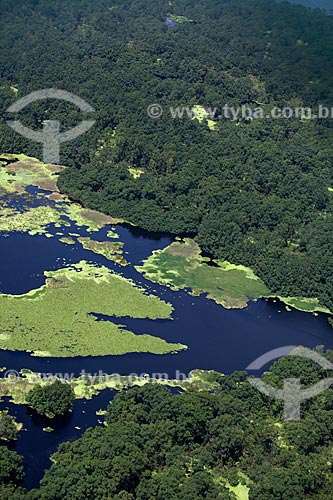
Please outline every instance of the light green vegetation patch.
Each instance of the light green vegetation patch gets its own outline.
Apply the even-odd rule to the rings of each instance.
[[[18,87],[13,85],[9,86],[5,85],[1,86],[0,85],[0,89],[8,89],[14,93],[15,94],[17,94],[19,91]]]
[[[220,476],[220,471],[217,469],[213,469],[211,472],[213,476],[216,483],[222,485],[235,495],[237,500],[249,500],[250,487],[252,483],[249,477],[239,470],[237,473],[240,481],[235,487],[225,478]]]
[[[203,106],[199,105],[194,105],[193,109],[195,113],[195,117],[192,119],[197,119],[200,123],[206,120],[207,121],[207,125],[210,129],[211,130],[215,130],[217,125],[217,124],[214,120],[210,119],[209,118],[209,114]]]
[[[149,280],[169,286],[176,290],[185,288],[191,290],[193,295],[206,294],[211,299],[227,308],[244,308],[249,300],[254,300],[260,297],[264,297],[270,294],[269,290],[260,279],[255,276],[251,269],[233,265],[227,262],[217,262],[218,267],[209,266],[206,259],[202,257],[200,247],[192,240],[186,239],[183,241],[175,242],[165,249],[156,251],[144,263],[142,267],[135,267],[138,271],[143,273]]]
[[[319,299],[315,298],[306,298],[280,297],[276,297],[288,306],[289,306],[304,312],[320,313],[331,314],[331,311],[325,307],[320,305]]]
[[[108,241],[100,242],[92,240],[86,237],[81,237],[77,239],[80,242],[84,249],[89,250],[97,254],[103,255],[107,259],[115,262],[125,267],[128,264],[123,256],[123,242],[112,242]]]
[[[73,245],[75,244],[75,240],[70,237],[63,237],[59,239],[59,241],[65,244],[69,245]]]
[[[175,22],[180,23],[178,24],[190,23],[194,22],[194,21],[190,19],[185,16],[173,15],[175,14],[170,14],[169,13],[168,18]]]
[[[112,217],[106,215],[100,212],[84,208],[78,204],[67,201],[67,204],[57,204],[57,207],[60,211],[63,216],[67,216],[70,220],[74,222],[80,227],[87,227],[87,232],[94,232],[98,231],[104,227],[111,224],[117,224],[125,221],[121,219],[116,219]]]
[[[106,411],[108,410],[104,410],[100,409],[101,410],[96,411],[96,416],[106,416],[108,412]]]
[[[21,213],[11,209],[5,209],[1,211],[0,218],[0,231],[3,232],[15,232],[13,231],[27,232],[31,235],[38,234],[44,234],[49,224],[54,223],[59,225],[61,222],[61,214],[53,208],[49,206],[40,206]]]
[[[202,258],[200,248],[194,240],[184,239],[173,243],[165,249],[155,251],[142,265],[135,268],[144,274],[147,279],[170,287],[174,290],[185,289],[190,289],[193,295],[207,294],[207,298],[212,300],[226,308],[244,308],[250,300],[255,300],[259,298],[277,298],[288,306],[304,312],[320,313],[331,313],[328,309],[320,305],[319,300],[315,298],[306,298],[278,297],[273,295],[260,278],[255,275],[252,269],[241,265],[237,265],[224,261],[212,261],[208,258]],[[209,262],[217,267],[208,264]]]
[[[90,378],[92,377],[81,377],[72,381],[72,386],[77,399],[90,399],[106,389],[119,390],[126,388],[137,387],[141,387],[149,383],[154,383],[170,387],[177,387],[183,390],[188,390],[194,387],[198,390],[212,390],[219,387],[219,383],[215,380],[222,375],[212,371],[195,370],[190,373],[190,378],[182,380],[170,379],[166,377],[159,376],[151,378],[147,374],[126,376],[113,375],[109,376]]]
[[[245,266],[232,264],[227,261],[215,261],[219,266],[222,269],[226,271],[230,271],[235,270],[245,273],[247,279],[255,280],[260,281],[260,277],[259,279],[254,273],[252,269]]]
[[[9,193],[15,193],[16,191],[15,184],[15,177],[11,174],[9,174],[5,168],[1,165],[0,166],[0,188],[2,192]]]
[[[275,429],[278,431],[277,442],[278,446],[283,449],[290,449],[293,447],[292,446],[287,444],[284,435],[284,427],[282,423],[283,422],[275,422],[274,425]],[[269,373],[265,373],[263,376],[263,379],[267,378],[267,383],[269,383]]]
[[[181,380],[158,377],[149,378],[149,375],[138,375],[122,376],[116,375],[90,376],[86,375],[66,381],[72,385],[76,399],[91,399],[102,391],[108,389],[117,391],[137,386],[141,387],[147,384],[154,383],[170,387],[177,387],[183,390],[189,390],[194,387],[198,390],[213,390],[219,387],[217,380],[223,375],[212,371],[194,370],[187,379]],[[5,397],[10,397],[11,402],[17,404],[25,404],[27,395],[32,388],[38,386],[44,386],[58,379],[53,376],[45,377],[28,369],[23,369],[18,376],[11,378],[0,378],[0,398]],[[102,416],[105,411],[100,411],[95,414]]]
[[[134,179],[137,179],[141,177],[145,172],[144,170],[137,168],[132,167],[128,167],[128,170],[131,175]]]
[[[171,318],[172,306],[155,296],[149,295],[141,288],[136,287],[134,283],[112,272],[105,267],[98,267],[83,261],[78,264],[60,270],[45,272],[46,284],[37,290],[33,290],[24,295],[0,295],[0,324],[2,335],[0,339],[0,349],[32,352],[37,356],[63,357],[117,355],[133,352],[146,352],[161,354],[186,349],[183,344],[172,344],[151,335],[137,335],[109,321],[99,321],[89,313],[123,317],[158,319]]]
[[[333,192],[333,188],[332,187],[328,187],[328,191],[331,192]]]
[[[68,218],[79,226],[86,227],[88,232],[98,231],[105,226],[111,223],[117,223],[119,221],[98,212],[83,209],[81,206],[74,204],[67,205],[60,203],[54,207],[46,205],[30,209],[22,213],[10,208],[5,208],[1,210],[0,219],[0,231],[7,232],[27,232],[31,235],[38,234],[43,234],[52,237],[51,233],[46,233],[47,229],[50,224],[54,224],[58,227],[71,225],[64,217]],[[65,243],[70,244],[71,238],[61,239]]]
[[[32,185],[47,190],[57,192],[59,191],[56,182],[58,177],[58,173],[66,167],[61,166],[42,163],[42,162],[35,158],[29,157],[23,154],[1,154],[0,157],[9,161],[18,160],[6,165],[6,161],[2,162],[0,160],[0,191],[7,193],[23,193],[26,187]]]
[[[234,493],[237,499],[238,500],[249,500],[249,495],[250,489],[247,485],[240,483],[236,486],[234,486],[230,485],[227,481],[226,486],[229,491]]]
[[[119,235],[116,233],[115,228],[113,228],[107,232],[107,237],[113,239],[119,239]]]
[[[55,223],[66,225],[66,221],[61,219],[66,217],[81,227],[86,227],[88,232],[98,231],[109,224],[116,224],[124,221],[121,219],[115,219],[100,212],[84,208],[79,204],[71,202],[66,196],[61,194],[57,186],[58,173],[66,168],[62,166],[46,164],[34,158],[21,154],[16,155],[10,154],[2,154],[0,162],[0,190],[5,194],[26,194],[25,189],[31,185],[47,191],[52,191],[52,195],[45,195],[42,197],[51,199],[56,202],[55,207],[39,207],[35,209],[30,209],[24,216],[24,220],[21,220],[22,214],[13,211],[9,213],[7,212],[2,213],[2,217],[0,230],[5,231],[18,231],[38,233],[45,233],[45,229],[48,224]],[[15,162],[7,164],[7,160]]]
[[[115,148],[116,146],[116,129],[107,129],[103,131],[103,136],[98,142],[98,147],[96,153],[95,152],[96,157],[100,156],[102,151],[105,150],[109,150],[109,151]]]

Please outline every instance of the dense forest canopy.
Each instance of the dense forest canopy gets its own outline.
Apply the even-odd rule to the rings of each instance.
[[[59,188],[84,205],[127,220],[151,231],[162,231],[194,237],[204,251],[217,258],[252,267],[272,291],[282,295],[317,297],[333,311],[333,224],[333,162],[333,120],[259,119],[216,120],[214,128],[205,120],[173,119],[168,111],[170,107],[187,106],[217,107],[220,112],[224,105],[271,109],[275,106],[333,106],[333,17],[322,11],[270,0],[121,0],[1,0],[0,93],[3,112],[0,122],[1,152],[24,153],[41,158],[41,146],[14,133],[6,124],[8,107],[19,98],[37,90],[54,87],[75,93],[95,108],[96,126],[76,141],[61,145],[61,162],[69,167],[60,174]],[[22,458],[14,450],[18,432],[16,422],[8,413],[0,416],[0,499],[7,500],[232,500],[243,497],[252,500],[329,500],[333,493],[333,388],[302,404],[302,422],[284,422],[283,404],[263,395],[248,382],[246,373],[238,372],[226,377],[209,371],[206,376],[216,383],[212,392],[193,389],[177,394],[155,384],[119,393],[106,411],[105,424],[86,431],[80,439],[60,445],[38,488],[29,492],[20,486],[24,475]],[[70,104],[50,100],[30,105],[18,115],[24,124],[37,130],[44,120],[60,120],[64,131],[88,117]],[[274,387],[282,387],[283,379],[301,376],[303,387],[311,386],[329,375],[310,360],[279,360],[263,378]],[[27,402],[30,407],[48,418],[71,410],[74,397],[68,385],[58,384],[30,392]],[[164,108],[163,116],[154,120],[147,115],[147,107],[155,102]],[[167,17],[180,20],[173,28],[164,23]]]
[[[220,121],[212,131],[205,121],[172,118],[167,111],[170,106],[259,106],[333,106],[333,18],[322,11],[270,0],[180,0],[174,3],[164,0],[78,0],[1,0],[0,93],[4,110],[19,97],[39,89],[55,87],[77,94],[95,108],[96,126],[73,143],[63,144],[61,162],[71,167],[60,176],[60,188],[89,207],[126,219],[148,230],[193,235],[206,252],[218,258],[250,266],[272,291],[284,295],[318,297],[323,304],[333,310],[333,234],[332,230],[333,182],[332,120],[279,119]],[[60,119],[65,130],[76,124],[83,118],[73,105],[50,101],[31,105],[20,113],[20,120],[37,129],[45,119]],[[22,152],[41,157],[41,147],[22,138],[7,127],[5,114],[0,124],[0,140],[2,151]],[[165,110],[162,119],[152,120],[147,114],[147,106],[158,102]],[[169,28],[163,21],[172,14],[193,20]],[[128,170],[129,166],[143,170],[144,174],[135,179]]]
[[[333,10],[332,9],[332,4],[331,0],[290,0],[291,3],[301,4],[307,6],[307,7],[325,9],[329,11]]]
[[[333,480],[332,436],[333,432],[333,389],[302,404],[302,422],[284,422],[283,417],[283,404],[263,395],[249,384],[246,372],[238,372],[226,377],[209,372],[206,376],[218,383],[213,392],[193,390],[174,395],[166,388],[153,384],[119,393],[110,404],[105,418],[107,425],[89,429],[76,441],[62,444],[52,458],[53,464],[45,474],[39,489],[28,492],[17,486],[22,476],[22,466],[19,455],[0,446],[1,481],[0,496],[3,500],[233,500],[247,497],[251,500],[328,500],[332,498]],[[268,384],[282,388],[284,378],[299,377],[304,389],[328,376],[315,362],[301,358],[289,357],[278,360],[264,377]]]

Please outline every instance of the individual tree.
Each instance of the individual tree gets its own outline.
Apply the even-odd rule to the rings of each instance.
[[[52,383],[49,383],[43,386],[36,386],[29,392],[26,398],[26,403],[38,413],[53,419],[56,415],[62,415],[72,410],[73,402],[75,398],[74,392],[71,386],[67,383],[58,380]]]

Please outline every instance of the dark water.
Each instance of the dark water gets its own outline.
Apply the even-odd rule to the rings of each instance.
[[[167,26],[171,28],[175,27],[178,23],[177,22],[173,20],[168,17],[167,17],[164,22]]]
[[[96,416],[96,411],[106,408],[110,400],[115,395],[113,391],[104,392],[90,401],[80,400],[75,402],[73,413],[50,420],[33,413],[25,408],[27,407],[3,403],[0,409],[9,408],[10,414],[15,416],[18,422],[24,423],[24,429],[20,433],[20,439],[9,447],[24,456],[24,463],[26,476],[23,485],[29,489],[38,486],[39,481],[43,475],[44,470],[50,467],[51,463],[49,459],[50,455],[55,452],[60,443],[78,438],[90,426],[99,425],[98,419],[102,425],[103,417]],[[53,427],[53,432],[44,432],[42,428]]]
[[[187,375],[193,368],[212,369],[226,373],[245,368],[259,356],[276,348],[291,345],[304,345],[311,348],[320,345],[332,347],[333,333],[324,315],[316,316],[295,311],[287,312],[282,304],[260,300],[243,310],[226,310],[204,297],[193,297],[182,291],[176,292],[145,280],[133,267],[151,254],[153,250],[166,247],[173,240],[165,235],[153,235],[128,226],[118,226],[117,231],[124,244],[125,257],[132,265],[123,268],[94,253],[85,250],[79,245],[63,245],[58,240],[59,236],[48,240],[45,236],[31,236],[19,233],[0,238],[0,293],[24,293],[43,284],[45,279],[42,271],[60,268],[67,263],[76,263],[83,259],[93,261],[109,267],[134,280],[150,292],[171,303],[174,308],[173,320],[150,321],[125,318],[114,320],[138,334],[149,333],[173,342],[180,342],[190,346],[187,351],[163,356],[140,353],[118,356],[38,359],[22,352],[0,351],[0,365],[15,370],[26,368],[43,373],[66,373],[78,375],[84,370],[89,373],[119,373],[125,375],[132,373],[166,373],[174,379],[178,371]],[[20,439],[13,447],[25,456],[26,474],[25,484],[28,488],[37,486],[45,468],[50,465],[49,456],[61,442],[76,438],[89,426],[97,425],[96,410],[106,407],[113,395],[112,391],[105,391],[91,401],[76,401],[73,413],[50,423],[47,419],[30,415],[25,407],[2,403],[0,408],[10,407],[11,413],[17,415],[17,420],[24,423],[26,431],[20,433]],[[84,229],[73,227],[52,228],[49,232],[67,235],[72,232],[87,235]],[[90,237],[100,240],[106,239],[107,228],[97,234],[89,233]],[[55,429],[52,433],[43,433],[42,428],[49,426]]]

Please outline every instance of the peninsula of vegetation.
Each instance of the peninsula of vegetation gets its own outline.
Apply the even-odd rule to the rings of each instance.
[[[3,154],[0,159],[2,163],[0,170],[2,177],[1,189],[3,193],[2,202],[4,206],[0,218],[0,232],[9,233],[17,231],[26,232],[31,235],[42,234],[53,237],[47,230],[51,223],[57,228],[74,223],[80,228],[84,228],[91,234],[106,226],[115,224],[120,221],[95,210],[87,210],[60,194],[57,185],[59,172],[65,168],[45,164],[36,159],[20,155]],[[197,241],[187,238],[175,242],[165,249],[156,251],[142,265],[135,268],[147,278],[175,289],[190,289],[194,295],[202,294],[227,308],[244,308],[249,301],[264,298],[277,297],[288,306],[307,312],[321,312],[329,314],[330,310],[319,302],[319,298],[285,297],[274,294],[254,273],[250,268],[215,259],[203,258]],[[97,241],[87,237],[81,236],[75,238],[63,237],[58,240],[65,244],[80,243],[84,249],[89,250],[123,266],[128,264],[123,255],[123,243],[119,241]],[[51,195],[43,190],[39,196],[44,202],[40,206],[24,208],[23,202],[23,212],[7,205],[10,196],[18,195],[24,198],[29,183],[39,188],[52,189]],[[117,238],[117,233],[111,230],[107,236],[112,239]]]
[[[91,399],[102,391],[109,389],[118,391],[135,387],[141,387],[147,384],[155,384],[169,387],[178,388],[185,391],[193,389],[201,391],[206,390],[215,390],[218,386],[218,381],[223,375],[213,371],[193,370],[188,378],[181,380],[158,377],[152,377],[147,374],[126,376],[120,376],[115,374],[94,376],[86,375],[80,377],[74,378],[67,382],[62,382],[72,388],[74,399]],[[44,389],[62,380],[55,376],[44,376],[27,369],[22,369],[19,376],[4,378],[0,378],[0,398],[9,397],[11,402],[18,405],[29,404],[30,399],[29,396],[35,388]]]
[[[0,349],[31,351],[35,356],[62,357],[118,355],[130,352],[147,352],[162,354],[187,348],[181,344],[170,344],[163,340],[149,335],[136,335],[111,321],[98,321],[94,315],[156,319],[171,318],[172,307],[155,296],[146,294],[144,290],[137,287],[130,281],[104,267],[99,267],[83,261],[75,265],[55,271],[45,272],[46,284],[39,289],[17,296],[0,294],[0,322],[1,326]]]
[[[103,255],[106,259],[114,261],[123,266],[127,265],[126,261],[122,254],[123,242],[117,242],[109,241],[101,242],[95,241],[89,238],[83,237],[79,237],[78,240],[82,245],[84,249],[92,251],[97,254]]]
[[[245,308],[249,301],[261,298],[271,298],[275,297],[267,287],[254,273],[251,269],[240,265],[235,265],[225,261],[213,260],[202,256],[200,246],[193,240],[186,238],[176,242],[164,249],[155,251],[142,265],[135,268],[148,279],[170,287],[175,290],[183,289],[190,290],[193,295],[205,294],[209,298],[226,308]],[[328,309],[320,305],[319,300],[315,298],[293,298],[277,297],[287,305],[306,312],[319,312],[330,314]]]
[[[133,223],[147,230],[168,232],[177,235],[191,234],[203,250],[216,259],[250,267],[274,295],[285,297],[315,297],[323,307],[333,310],[333,285],[330,277],[333,266],[332,217],[333,197],[328,188],[333,186],[332,161],[333,154],[331,119],[270,118],[270,111],[276,107],[318,109],[319,104],[331,108],[333,99],[332,52],[333,28],[332,16],[323,11],[311,11],[302,6],[268,0],[231,0],[190,3],[183,0],[169,2],[146,0],[145,6],[126,0],[107,6],[104,0],[71,2],[62,10],[58,0],[49,8],[47,2],[30,2],[28,11],[5,1],[1,21],[3,44],[0,54],[3,70],[0,86],[0,94],[5,109],[36,88],[49,88],[59,81],[59,87],[75,93],[95,108],[96,125],[83,137],[61,147],[61,162],[70,168],[60,170],[58,189],[87,207]],[[37,130],[44,119],[58,119],[68,130],[79,121],[76,109],[55,105],[51,108],[37,103],[24,111],[31,128]],[[0,140],[3,151],[14,153],[22,151],[31,156],[41,157],[41,145],[21,138],[8,128],[5,116],[0,119]],[[236,119],[222,119],[225,104],[238,110],[245,105],[249,111],[247,117],[238,115]],[[174,118],[169,107],[193,109],[196,119],[186,116]],[[164,111],[160,119],[152,120],[147,113],[147,106],[158,103]],[[268,119],[255,119],[255,109],[262,107]],[[1,174],[1,183],[12,184],[10,176]],[[209,109],[216,110],[214,120],[206,115]],[[31,32],[46,44],[36,44]],[[163,21],[168,17],[174,26],[169,28]],[[59,58],[62,53],[70,54],[70,60]]]

